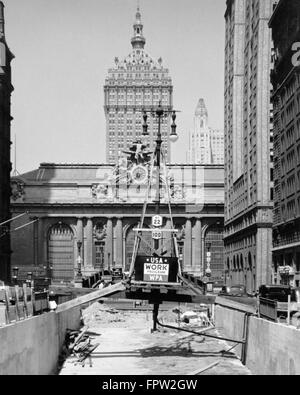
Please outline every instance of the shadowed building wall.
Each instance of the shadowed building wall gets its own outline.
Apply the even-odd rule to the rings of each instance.
[[[4,6],[2,2],[0,2],[0,223],[7,221],[10,217],[10,177],[11,167],[10,154],[11,138],[10,134],[11,112],[11,104],[10,100],[13,89],[11,82],[11,61],[14,57],[7,45],[5,37]],[[10,276],[10,240],[8,232],[9,226],[5,225],[0,227],[0,280],[8,281]]]
[[[227,283],[232,284],[242,283],[246,285],[249,292],[256,291],[259,285],[270,282],[271,278],[272,220],[272,175],[273,144],[271,137],[270,71],[271,67],[271,34],[268,23],[272,13],[274,0],[227,0],[227,8],[225,16],[226,24],[225,71],[225,235],[224,239]]]
[[[300,6],[299,2],[291,0],[281,0],[275,10],[270,23],[274,44],[274,69],[272,73],[273,94],[272,99],[274,110],[274,212],[273,243],[273,282],[278,283],[289,284],[299,287],[300,283]]]

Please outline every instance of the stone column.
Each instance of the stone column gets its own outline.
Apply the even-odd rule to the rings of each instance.
[[[40,268],[44,268],[46,265],[46,261],[44,261],[44,250],[43,252],[44,246],[44,223],[43,218],[39,218],[38,225],[38,241],[37,239],[38,245],[38,264]]]
[[[77,241],[79,241],[83,242],[83,219],[79,218],[77,220]]]
[[[41,226],[43,229],[41,241],[42,255],[42,260],[44,264],[44,268],[47,272],[46,276],[50,276],[51,272],[49,269],[51,265],[51,262],[47,261],[49,260],[48,253],[48,241],[50,226],[49,219],[45,218],[42,222],[42,226]],[[47,233],[46,231],[47,229]]]
[[[91,218],[88,218],[86,224],[84,228],[84,258],[85,266],[90,272],[93,268],[93,222]]]
[[[113,256],[113,230],[112,219],[108,219],[107,222],[107,232],[105,250],[105,269],[111,269],[114,257]]]
[[[123,222],[121,218],[117,218],[116,229],[116,248],[115,267],[118,268],[123,268]]]
[[[37,221],[33,223],[33,239],[34,237],[33,243],[34,247],[33,254],[33,261],[35,269],[37,269],[39,260],[38,257],[38,222],[36,217],[32,218],[29,219],[32,221],[34,220]]]
[[[192,266],[192,228],[191,219],[187,219],[186,221],[185,232],[184,252],[184,271],[190,271]]]
[[[194,229],[194,240],[195,246],[194,246],[193,267],[193,272],[198,275],[200,275],[202,262],[202,255],[201,257],[202,251],[202,224],[200,219],[196,219],[196,221]]]

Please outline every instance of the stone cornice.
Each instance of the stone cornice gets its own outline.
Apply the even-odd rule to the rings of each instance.
[[[257,222],[242,228],[237,231],[233,232],[229,235],[224,234],[224,242],[237,241],[243,239],[248,236],[254,234],[259,229],[272,229],[273,224],[269,222],[270,223],[265,223]]]
[[[257,212],[260,210],[269,210],[273,212],[273,206],[272,204],[270,205],[256,205],[241,213],[235,217],[229,220],[230,221],[225,221],[225,227],[228,227],[237,223],[239,223],[246,217],[252,215],[252,214]]]

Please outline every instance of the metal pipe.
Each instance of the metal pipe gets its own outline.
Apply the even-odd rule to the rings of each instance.
[[[0,223],[0,226],[4,225],[13,221],[19,218],[29,214],[28,210],[26,213],[24,213],[12,218],[11,219],[4,222]]]
[[[177,330],[189,333],[195,334],[200,336],[204,336],[210,338],[231,342],[239,344],[245,344],[245,340],[238,340],[221,337],[216,336],[207,334],[205,333],[201,333],[185,329],[172,326],[168,325],[164,325],[160,323],[158,319],[157,320],[157,324],[160,326],[165,328]]]
[[[19,230],[25,227],[30,225],[31,224],[35,223],[36,222],[40,220],[38,219],[35,220],[30,222],[23,225],[12,230],[11,232]]]

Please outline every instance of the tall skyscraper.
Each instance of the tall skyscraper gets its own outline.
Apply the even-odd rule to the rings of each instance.
[[[224,133],[220,130],[214,130],[208,126],[208,113],[204,99],[200,98],[196,109],[194,119],[194,128],[190,135],[189,148],[187,160],[189,164],[202,164],[206,165],[211,164],[224,164]]]
[[[272,245],[272,166],[271,109],[270,98],[271,86],[270,82],[271,60],[271,34],[268,24],[273,8],[273,0],[227,0],[227,8],[225,16],[226,24],[225,79],[225,235],[224,239],[226,263],[226,276],[229,283],[243,283],[247,285],[248,291],[255,291],[260,284],[269,283],[271,279]]]
[[[162,59],[154,60],[144,49],[146,40],[143,34],[143,25],[141,19],[141,14],[138,7],[136,14],[135,22],[133,26],[134,32],[131,42],[132,46],[132,52],[124,59],[115,58],[115,67],[110,69],[104,85],[105,101],[106,129],[106,155],[107,162],[112,164],[116,162],[121,151],[130,147],[135,140],[140,139],[142,134],[143,110],[149,111],[154,109],[161,103],[164,109],[172,109],[172,98],[173,88],[168,69],[164,68],[162,63]],[[171,120],[169,116],[162,121],[161,130],[164,142],[163,147],[168,163],[170,161],[170,142],[169,137]],[[146,141],[150,146],[150,150],[154,149],[158,125],[156,120],[151,116],[149,119],[149,137]]]
[[[0,223],[6,222],[10,217],[10,195],[11,191],[10,186],[10,174],[11,170],[10,153],[11,140],[10,133],[11,113],[10,106],[11,108],[10,100],[13,89],[11,82],[11,68],[10,63],[14,56],[10,51],[7,45],[5,37],[4,8],[4,5],[0,0],[0,105],[1,109],[0,114]],[[10,276],[10,240],[7,225],[0,226],[0,280],[8,280]]]
[[[300,3],[293,0],[281,0],[275,9],[270,24],[272,31],[274,46],[274,69],[272,73],[273,94],[272,101],[274,109],[274,216],[273,239],[273,279],[274,283],[290,284],[296,287],[300,287],[300,49]]]

